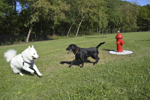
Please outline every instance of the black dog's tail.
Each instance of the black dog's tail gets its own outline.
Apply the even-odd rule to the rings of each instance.
[[[103,42],[99,44],[96,48],[99,48],[101,45],[105,43],[106,42]]]

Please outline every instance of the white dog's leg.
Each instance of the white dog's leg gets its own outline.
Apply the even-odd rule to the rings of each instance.
[[[23,69],[26,71],[31,72],[29,73],[34,74],[34,70],[30,69],[28,65],[24,64]]]
[[[42,75],[39,71],[36,65],[34,63],[33,68],[36,72],[38,75],[39,76],[41,77]]]
[[[18,69],[10,63],[10,66],[14,73],[17,74],[19,73],[22,77],[24,75],[20,72],[22,71]]]

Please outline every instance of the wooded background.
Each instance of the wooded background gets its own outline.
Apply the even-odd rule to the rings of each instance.
[[[116,33],[119,29],[121,32],[146,31],[150,31],[150,5],[142,6],[139,5],[135,2],[130,2],[119,0],[0,0],[0,45],[7,44],[12,44],[15,42],[23,42],[43,40],[51,39],[52,36],[70,36],[87,35],[91,34]],[[20,4],[20,6],[17,5]]]

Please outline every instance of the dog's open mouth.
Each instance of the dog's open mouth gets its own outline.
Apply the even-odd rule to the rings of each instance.
[[[67,53],[69,54],[72,50],[69,50]]]
[[[33,56],[32,55],[33,60],[35,60],[37,59]]]

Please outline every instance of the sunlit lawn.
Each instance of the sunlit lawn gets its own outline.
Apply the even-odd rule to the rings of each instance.
[[[47,41],[30,43],[17,45],[5,46],[0,46],[0,55],[1,57],[0,62],[1,66],[0,75],[1,80],[0,83],[0,100],[108,100],[150,100],[150,38],[150,32],[135,32],[133,33],[122,33],[124,42],[126,43],[122,46],[124,50],[129,50],[134,52],[133,54],[120,56],[118,55],[112,55],[107,52],[110,50],[116,50],[116,40],[115,38],[116,34],[108,34],[107,38],[104,38],[100,35],[95,35],[79,37]],[[34,45],[40,57],[36,62],[37,67],[44,76],[40,78],[36,74],[33,76],[26,72],[23,77],[18,74],[14,74],[6,61],[3,56],[5,52],[9,49],[13,49],[17,50],[17,53],[20,53],[30,45]],[[105,41],[106,43],[99,48],[99,55],[100,59],[97,65],[93,66],[93,64],[89,62],[85,62],[83,69],[79,67],[80,61],[76,63],[70,68],[68,68],[70,61],[74,60],[73,53],[67,54],[66,49],[68,45],[73,43],[83,48],[96,47],[99,43]],[[87,58],[92,62],[95,61],[91,58]]]

